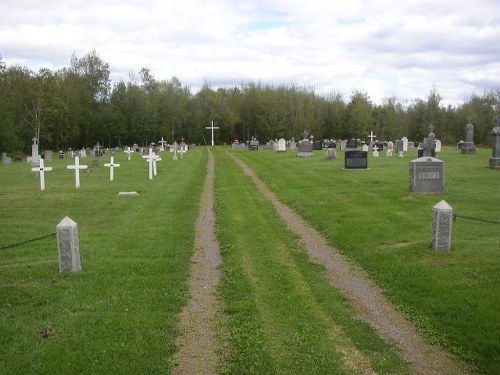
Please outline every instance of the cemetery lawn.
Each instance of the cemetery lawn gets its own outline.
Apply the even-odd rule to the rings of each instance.
[[[462,155],[456,149],[445,147],[439,156],[445,162],[446,186],[443,195],[423,195],[409,192],[409,161],[417,157],[416,150],[408,152],[404,159],[385,157],[384,151],[379,159],[369,155],[368,170],[344,170],[343,151],[337,150],[338,160],[325,160],[323,151],[315,151],[314,158],[297,158],[294,152],[278,153],[262,150],[251,152],[244,150],[230,150],[234,155],[246,162],[282,200],[322,233],[342,253],[363,267],[384,290],[389,299],[415,324],[419,332],[430,342],[439,344],[468,364],[478,373],[495,374],[500,367],[500,318],[499,312],[500,238],[499,224],[470,220],[460,217],[453,224],[452,249],[448,252],[435,252],[430,248],[432,207],[442,199],[446,200],[458,215],[499,222],[500,172],[487,167],[492,150],[478,148],[476,155]],[[254,265],[247,254],[233,265],[229,274],[243,272],[249,281],[264,270],[256,267],[268,267],[274,270],[276,292],[260,291],[258,284],[252,288],[242,283],[241,291],[249,287],[248,293],[262,293],[271,301],[277,300],[278,292],[289,293],[292,301],[288,309],[297,310],[301,305],[296,290],[290,290],[287,278],[283,274],[284,257],[296,259],[297,267],[314,268],[309,264],[299,265],[298,259],[304,255],[298,251],[284,251],[293,247],[293,238],[271,218],[276,214],[255,196],[245,215],[222,218],[221,237],[231,238],[222,242],[234,244],[233,231],[245,231],[239,221],[247,221],[248,238],[236,246],[225,245],[224,255],[227,262],[247,242],[248,253],[260,251],[258,255],[269,259],[265,265]],[[241,314],[248,319],[248,331],[242,331],[242,336],[251,332],[265,333],[268,327],[252,325],[252,313],[268,314],[264,306],[249,306],[255,301],[242,298],[236,309],[248,309]],[[219,177],[219,193],[225,196],[219,203],[220,208],[246,192],[243,184],[233,193],[228,192],[235,183],[235,177],[223,183]],[[312,323],[306,315],[294,322],[289,321],[286,307],[276,320],[300,327],[302,322]],[[332,290],[326,300],[334,299]],[[276,345],[288,346],[290,342],[283,342]],[[302,272],[309,277],[314,271]],[[269,249],[260,253],[262,245]],[[252,247],[257,238],[263,238]],[[257,343],[265,342],[256,337]],[[314,291],[307,294],[312,298]]]
[[[114,160],[122,165],[114,170],[114,182],[109,182],[109,169],[102,166],[110,157],[104,155],[99,168],[81,172],[81,189],[75,190],[75,173],[65,169],[70,160],[55,160],[48,164],[55,169],[46,173],[46,191],[41,193],[38,179],[25,162],[0,167],[0,247],[52,233],[60,220],[67,216],[78,223],[82,272],[77,274],[59,274],[57,244],[55,237],[0,251],[0,374],[158,374],[170,373],[178,328],[178,314],[187,298],[185,283],[189,270],[194,238],[194,221],[197,215],[199,199],[206,172],[207,152],[201,148],[189,153],[187,158],[173,161],[170,153],[163,153],[156,179],[148,180],[148,164],[136,153],[129,162],[122,151]],[[119,191],[139,191],[139,196],[117,196]],[[92,164],[92,158],[81,159],[81,164]]]
[[[440,156],[446,163],[446,194],[424,195],[409,193],[409,161],[417,156],[407,154],[405,159],[368,156],[369,170],[343,170],[343,151],[337,150],[339,160],[324,160],[324,151],[315,151],[314,158],[297,158],[294,152],[232,150],[226,147],[214,147],[216,232],[223,258],[222,273],[219,288],[218,334],[221,374],[345,374],[362,373],[407,374],[412,372],[391,344],[379,338],[374,329],[359,320],[345,297],[328,283],[322,266],[311,263],[298,237],[288,230],[274,207],[226,152],[244,160],[285,203],[321,232],[334,247],[363,268],[428,341],[440,345],[471,366],[476,373],[495,374],[500,367],[500,319],[499,312],[500,236],[499,225],[460,218],[453,224],[452,250],[446,253],[429,249],[432,207],[444,198],[459,215],[498,221],[500,172],[486,167],[492,150],[478,149],[476,155],[461,155],[454,149],[445,147]],[[163,153],[156,178],[149,181],[147,163],[136,153],[129,162],[123,152],[117,155],[114,182],[109,182],[109,169],[102,166],[110,157],[104,156],[99,168],[81,172],[81,189],[75,190],[75,172],[66,170],[68,159],[46,163],[55,169],[46,173],[46,192],[40,192],[39,181],[26,162],[0,167],[0,247],[53,233],[56,226],[66,215],[78,223],[82,272],[74,274],[59,274],[56,238],[51,237],[0,251],[0,374],[71,374],[75,373],[136,374],[165,374],[173,370],[179,315],[187,299],[187,284],[193,251],[195,223],[207,167],[208,151],[201,146],[175,162],[168,152]],[[139,191],[139,196],[117,196],[119,191]],[[82,159],[79,164],[92,164],[92,158]]]

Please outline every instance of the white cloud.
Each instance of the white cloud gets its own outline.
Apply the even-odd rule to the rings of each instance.
[[[7,64],[21,64],[35,70],[42,66],[57,69],[68,65],[73,51],[80,57],[94,49],[110,65],[113,79],[128,79],[129,72],[147,67],[157,79],[169,79],[174,75],[194,90],[207,82],[217,85],[236,86],[250,80],[273,84],[290,83],[314,87],[317,93],[341,92],[347,99],[354,89],[366,92],[374,102],[381,102],[384,97],[425,98],[434,86],[446,102],[454,103],[468,99],[472,92],[480,94],[500,86],[500,15],[500,3],[494,0],[478,0],[474,4],[460,0],[453,2],[441,0],[399,1],[361,1],[337,2],[326,0],[299,1],[295,0],[222,0],[215,2],[196,0],[170,1],[75,1],[49,0],[44,2],[4,0],[0,5],[0,12],[3,16],[0,26],[0,52]]]

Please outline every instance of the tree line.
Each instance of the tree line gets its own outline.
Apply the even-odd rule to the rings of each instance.
[[[316,139],[343,139],[356,138],[365,140],[372,130],[379,140],[395,140],[406,136],[409,140],[420,141],[429,133],[429,124],[433,123],[435,136],[445,144],[454,144],[463,139],[468,116],[473,119],[475,144],[490,145],[494,116],[500,112],[500,89],[480,95],[472,94],[468,101],[457,107],[443,106],[441,95],[432,89],[426,99],[414,99],[408,103],[402,103],[394,97],[385,99],[381,105],[374,104],[366,93],[359,91],[353,92],[348,103],[343,100],[341,93],[335,92],[325,96],[316,94],[313,88],[285,84],[274,86],[253,82],[245,83],[237,87],[212,89],[207,83],[195,94],[175,77],[168,80],[156,80],[148,68],[130,74],[128,81],[111,82],[109,65],[94,50],[81,58],[73,54],[69,66],[56,71],[43,68],[36,73],[22,66],[8,66],[0,60],[0,151],[14,153],[28,153],[33,136],[38,138],[41,149],[65,150],[71,148],[91,147],[97,143],[109,147],[137,144],[148,145],[163,138],[169,142],[183,138],[190,143],[210,143],[210,133],[204,128],[212,122],[219,127],[215,134],[216,144],[229,143],[234,140],[246,141],[256,136],[261,142],[275,138],[300,139],[305,129]]]

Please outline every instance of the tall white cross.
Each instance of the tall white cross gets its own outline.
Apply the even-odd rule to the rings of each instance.
[[[159,142],[161,146],[161,151],[164,151],[165,149],[164,145],[168,142],[164,141],[163,137],[162,136],[161,141],[159,141]]]
[[[114,177],[114,168],[116,167],[120,167],[120,164],[115,164],[114,161],[114,157],[111,157],[110,162],[111,163],[105,163],[104,166],[110,168],[110,181],[113,181]]]
[[[79,162],[79,158],[77,155],[74,159],[75,164],[73,165],[69,165],[68,164],[67,169],[71,169],[75,170],[75,184],[77,189],[81,188],[80,187],[80,175],[79,173],[81,169],[86,169],[89,167],[86,165],[80,165]]]
[[[214,127],[213,121],[211,121],[211,127],[206,127],[206,129],[211,129],[211,145],[214,146],[214,129],[219,129],[219,127]]]
[[[148,155],[144,155],[143,158],[148,162],[149,166],[149,178],[150,180],[153,179],[153,167],[154,155],[152,149],[153,148],[149,148],[149,153]]]
[[[373,134],[373,130],[372,132],[371,130],[370,135],[367,136],[370,138],[370,143],[374,142],[373,141],[373,137],[374,138],[377,136]]]
[[[160,156],[153,153],[153,175],[156,176],[157,176],[157,166],[156,162],[162,160]]]
[[[40,185],[41,191],[44,191],[45,189],[45,183],[44,172],[47,171],[52,171],[52,167],[45,167],[44,164],[44,159],[40,159],[39,163],[40,161],[39,167],[36,167],[32,168],[32,171],[35,172],[39,172],[40,178]]]
[[[128,160],[130,160],[130,156],[133,152],[134,153],[130,148],[130,145],[129,147],[128,145],[127,150],[123,151],[127,154],[128,158]]]

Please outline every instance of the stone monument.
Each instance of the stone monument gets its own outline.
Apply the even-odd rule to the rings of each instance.
[[[415,193],[438,194],[444,193],[445,177],[445,164],[443,160],[428,156],[424,156],[411,161],[409,169],[410,175],[410,191]]]
[[[433,207],[432,214],[431,246],[435,250],[450,250],[451,246],[452,229],[453,215],[453,209],[446,201],[442,200]]]
[[[489,167],[492,168],[496,169],[500,169],[500,115],[496,115],[498,116],[495,116],[495,122],[496,126],[492,129],[492,133],[491,133],[493,137],[492,142],[492,157],[489,161]]]
[[[462,154],[475,154],[476,150],[473,139],[474,133],[474,127],[472,123],[472,118],[473,117],[469,116],[465,131],[465,142],[462,144],[461,151]]]
[[[300,141],[298,145],[298,151],[297,156],[300,157],[312,157],[313,155],[313,143],[307,138],[309,134],[306,129],[303,134],[303,140]]]
[[[36,136],[31,140],[33,141],[32,148],[31,164],[32,166],[39,165],[40,160],[39,151],[39,146],[38,139]]]

